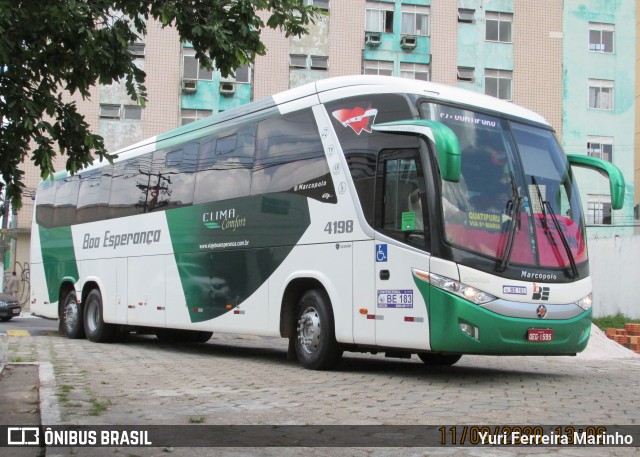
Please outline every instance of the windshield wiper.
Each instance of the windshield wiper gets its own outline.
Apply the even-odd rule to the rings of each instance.
[[[556,216],[555,212],[549,202],[543,198],[539,187],[534,176],[532,176],[531,180],[536,190],[541,207],[543,218],[543,229],[554,246],[557,245],[549,229],[547,221],[546,212],[548,211],[567,255],[573,275],[573,279],[579,277],[579,274],[575,259],[565,235]]]
[[[516,234],[520,227],[520,218],[521,220],[520,208],[522,200],[517,187],[512,173],[511,173],[510,180],[512,191],[512,199],[507,204],[507,213],[511,217],[507,241],[506,243],[504,252],[500,264],[496,267],[496,271],[501,272],[505,271],[507,269],[512,253]],[[510,206],[511,211],[508,210]]]

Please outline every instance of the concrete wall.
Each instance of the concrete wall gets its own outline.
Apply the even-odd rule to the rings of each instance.
[[[633,318],[640,318],[640,297],[635,294],[635,287],[638,283],[638,271],[640,271],[640,235],[629,237],[597,238],[589,239],[588,245],[590,260],[590,271],[593,282],[593,296],[594,300],[593,309],[594,317],[615,314],[619,312]]]

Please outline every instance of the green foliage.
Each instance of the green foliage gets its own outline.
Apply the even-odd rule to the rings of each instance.
[[[40,168],[42,177],[46,178],[54,172],[53,159],[58,153],[67,156],[66,169],[73,173],[93,162],[94,156],[101,160],[112,160],[113,156],[106,151],[101,137],[90,132],[87,122],[77,110],[75,103],[62,98],[61,89],[88,99],[92,85],[123,81],[129,95],[143,107],[146,99],[145,73],[134,64],[134,58],[127,48],[146,34],[147,20],[154,19],[160,21],[162,25],[176,27],[182,41],[191,43],[201,64],[211,70],[214,61],[217,69],[225,76],[233,73],[236,68],[267,52],[259,34],[266,27],[282,29],[286,36],[299,36],[307,32],[306,26],[320,14],[320,10],[304,5],[303,0],[175,0],[132,1],[128,0],[61,0],[41,2],[31,2],[24,0],[0,0],[0,174],[7,185],[7,197],[17,210],[20,206],[24,172],[18,166],[28,157]]]
[[[621,313],[614,315],[610,315],[597,318],[593,318],[593,322],[596,326],[602,330],[606,330],[608,328],[614,328],[623,329],[625,323],[640,323],[640,319],[633,319],[628,317]]]

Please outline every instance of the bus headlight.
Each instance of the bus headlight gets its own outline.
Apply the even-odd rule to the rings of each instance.
[[[488,293],[449,278],[435,274],[423,272],[415,269],[412,269],[414,276],[417,278],[443,290],[450,292],[476,304],[483,304],[495,300],[496,297]]]
[[[580,300],[579,300],[575,303],[584,310],[586,311],[592,308],[592,295],[590,292],[590,294]]]

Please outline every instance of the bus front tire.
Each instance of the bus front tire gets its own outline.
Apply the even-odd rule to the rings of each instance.
[[[65,298],[62,317],[62,328],[66,336],[71,339],[77,339],[84,338],[85,336],[83,321],[83,309],[82,304],[78,302],[76,293],[72,291],[67,294]]]
[[[116,328],[114,325],[105,323],[103,317],[103,308],[100,290],[93,289],[88,295],[84,304],[84,330],[87,337],[90,341],[100,343],[105,343],[113,341],[116,333]]]
[[[428,353],[417,353],[418,356],[426,366],[452,366],[460,360],[462,356],[461,354],[450,354]]]
[[[296,317],[295,348],[297,359],[304,368],[316,370],[327,370],[333,368],[341,358],[343,350],[335,339],[335,327],[329,299],[325,291],[316,289],[305,292],[297,306]]]

